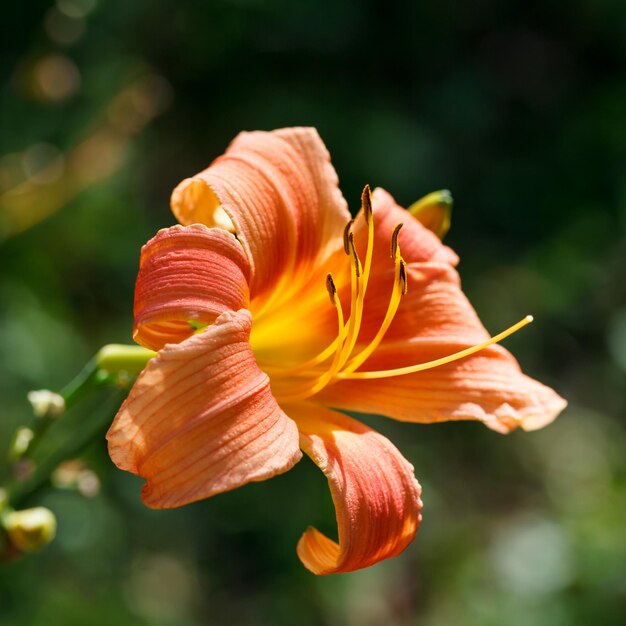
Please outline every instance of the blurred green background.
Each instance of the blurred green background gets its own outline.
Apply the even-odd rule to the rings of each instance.
[[[0,442],[5,449],[15,428],[31,419],[25,395],[31,389],[63,386],[104,342],[130,342],[133,288],[140,246],[159,229],[175,222],[168,209],[169,192],[183,178],[205,167],[239,131],[301,124],[317,126],[331,153],[346,197],[354,211],[364,182],[385,187],[405,206],[433,189],[451,188],[456,201],[448,243],[459,252],[465,289],[488,328],[495,333],[530,312],[537,323],[507,342],[528,373],[553,386],[571,402],[567,411],[545,431],[501,437],[478,424],[408,425],[373,417],[368,422],[390,437],[413,464],[424,489],[424,522],[413,545],[400,557],[359,573],[321,578],[310,575],[296,559],[295,542],[309,523],[334,533],[334,515],[324,477],[307,459],[283,476],[174,511],[155,512],[144,508],[139,499],[140,481],[113,468],[101,437],[84,455],[102,487],[96,495],[61,489],[43,491],[26,504],[49,506],[60,520],[57,540],[43,552],[0,569],[0,625],[5,626],[192,626],[208,624],[498,626],[623,625],[626,614],[626,443],[624,423],[626,368],[626,83],[625,78],[626,4],[617,0],[424,2],[251,0],[168,1],[126,0],[34,0],[3,4],[0,109]],[[68,416],[74,428],[84,429],[107,397],[105,393]]]

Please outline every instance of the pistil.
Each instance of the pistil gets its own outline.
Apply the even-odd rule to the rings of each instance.
[[[479,352],[492,345],[501,341],[519,330],[533,321],[533,316],[529,315],[517,323],[486,341],[448,356],[438,359],[420,364],[395,369],[365,372],[350,372],[344,371],[337,374],[337,379],[375,379],[386,378],[410,374],[430,369],[444,365]]]

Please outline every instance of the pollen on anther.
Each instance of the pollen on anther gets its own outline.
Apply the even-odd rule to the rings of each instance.
[[[354,236],[351,231],[348,236],[348,247],[349,253],[352,257],[354,262],[354,267],[356,276],[358,279],[361,275],[361,266],[359,258],[356,249],[354,241]]]
[[[403,227],[403,223],[399,223],[394,229],[392,233],[391,240],[391,259],[395,260],[398,249],[398,243],[399,233],[402,227]]]
[[[406,295],[408,290],[408,283],[406,262],[402,259],[400,259],[399,274],[399,279],[402,291],[402,295]]]
[[[349,241],[351,231],[354,221],[352,218],[346,225],[343,232],[343,238],[344,250],[346,255],[350,255],[351,251],[350,252]]]
[[[366,184],[362,193],[361,199],[361,203],[366,224],[370,225],[369,224],[373,213],[371,201],[371,190],[369,184]]]
[[[332,275],[329,273],[326,278],[326,287],[330,298],[331,304],[335,305],[335,297],[337,292],[335,284]]]

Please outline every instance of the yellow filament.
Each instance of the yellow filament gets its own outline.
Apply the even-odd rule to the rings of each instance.
[[[519,322],[504,331],[484,342],[445,357],[424,363],[395,369],[366,372],[340,372],[335,376],[340,379],[374,379],[394,377],[418,372],[437,367],[471,355],[481,351],[491,345],[499,342],[506,338],[533,321],[533,317],[529,315]]]
[[[363,213],[368,229],[368,236],[366,254],[363,276],[363,290],[365,292],[370,274],[373,256],[374,240],[374,228],[373,213],[371,205],[371,195],[369,185],[366,185],[362,195],[362,207]]]
[[[351,294],[350,315],[347,326],[347,338],[342,347],[341,364],[343,364],[350,354],[345,352],[349,346],[356,342],[357,322],[357,304],[360,290],[362,289],[362,267],[355,247],[353,234],[350,232],[347,238],[347,248],[349,252],[351,267]]]
[[[367,244],[365,261],[358,284],[358,289],[356,303],[353,303],[354,308],[351,308],[350,325],[348,336],[344,346],[340,366],[343,367],[348,360],[356,344],[362,321],[364,306],[364,301],[370,276],[373,257],[374,239],[374,227],[373,214],[371,204],[371,195],[369,185],[365,186],[362,196],[362,208],[363,214],[368,230]],[[357,264],[360,262],[357,255],[352,234],[350,234],[349,243],[352,253],[356,259]]]
[[[396,259],[394,281],[392,292],[387,310],[382,323],[374,338],[365,348],[349,361],[343,372],[348,373],[354,372],[357,369],[368,359],[381,342],[393,320],[400,304],[403,293],[405,293],[406,275],[403,279],[403,271],[404,263],[399,254],[396,254]]]

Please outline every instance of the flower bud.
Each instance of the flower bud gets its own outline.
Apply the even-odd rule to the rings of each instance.
[[[30,444],[34,437],[34,433],[33,430],[27,427],[20,427],[15,432],[9,453],[9,459],[14,460],[21,458],[27,451]]]
[[[44,507],[36,507],[30,509],[8,512],[3,516],[2,524],[12,545],[21,552],[34,552],[44,547],[52,541],[56,533],[56,518],[50,510]]]
[[[441,239],[442,239],[450,228],[453,203],[452,194],[447,190],[440,190],[431,193],[425,196],[411,205],[408,210],[414,217]]]
[[[65,401],[62,396],[49,390],[35,390],[29,392],[27,396],[28,400],[32,406],[35,415],[40,418],[52,418],[57,417],[63,414],[65,410]]]
[[[115,344],[110,344],[101,348],[96,355],[95,361],[100,377],[105,381],[114,380],[120,387],[128,387],[139,373],[143,370],[147,363],[156,353],[139,346]]]
[[[54,486],[58,488],[69,489],[77,489],[84,497],[94,497],[99,493],[100,487],[100,481],[98,477],[92,470],[87,467],[83,461],[77,459],[65,461],[56,468],[51,477],[51,481]]]

